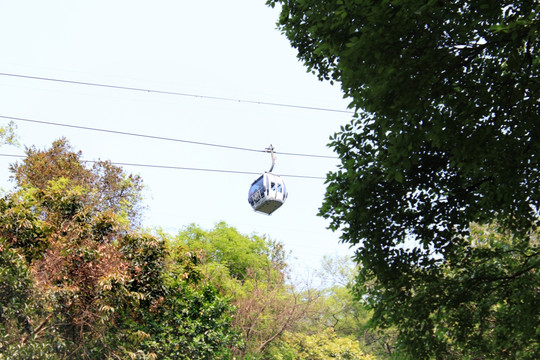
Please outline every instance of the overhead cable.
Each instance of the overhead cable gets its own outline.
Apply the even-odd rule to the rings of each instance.
[[[221,97],[179,92],[153,89],[148,89],[108,84],[78,81],[44,77],[40,77],[27,75],[7,73],[0,73],[0,76],[14,77],[28,79],[54,82],[79,85],[98,87],[121,90],[125,90],[141,92],[161,94],[177,96],[190,97],[211,100],[245,103],[270,106],[293,108],[309,110],[332,112],[354,114],[354,111],[317,107],[280,103],[260,101]]]
[[[236,150],[256,152],[268,152],[265,150],[261,150],[241,147],[218,144],[173,138],[165,137],[143,134],[121,131],[106,129],[82,126],[69,124],[46,121],[24,118],[0,115],[0,118],[9,119],[9,120],[27,122],[48,125],[65,127],[92,131],[109,133],[113,134],[146,138],[164,141],[180,142],[198,145],[210,146]],[[280,152],[275,152],[276,154],[293,156],[312,157],[321,158],[338,159],[334,156],[320,155],[296,153]]]
[[[261,173],[256,172],[252,172],[228,170],[201,168],[182,167],[176,166],[159,165],[149,164],[130,163],[120,162],[111,162],[112,165],[121,166],[130,166],[137,167],[154,168],[176,170],[196,171],[209,172],[230,173],[234,174],[249,175],[261,175]],[[283,177],[308,179],[325,180],[325,177],[311,176],[302,175],[286,174],[279,174]],[[25,158],[25,155],[5,154],[1,154],[0,152],[0,156],[4,157],[21,158]],[[88,160],[82,160],[83,162],[88,163],[95,163],[98,161]]]

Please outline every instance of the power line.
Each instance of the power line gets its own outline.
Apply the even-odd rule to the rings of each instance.
[[[32,76],[19,74],[5,73],[0,73],[0,76],[4,76],[37,80],[64,83],[69,84],[89,86],[132,91],[178,96],[198,98],[212,100],[245,103],[261,105],[283,107],[320,111],[354,114],[354,111],[317,107],[280,103],[230,98],[204,95],[171,91],[141,88],[99,83],[77,81],[71,80]]]
[[[176,166],[159,165],[149,164],[132,163],[116,162],[111,162],[112,165],[121,166],[130,166],[137,167],[154,168],[176,170],[194,171],[211,172],[226,173],[246,175],[262,175],[258,172],[252,172],[228,170],[201,168],[182,167]],[[325,180],[325,177],[309,176],[304,175],[284,174],[279,175],[283,177],[308,179]],[[0,156],[4,157],[21,158],[25,158],[25,155],[5,154],[1,154],[0,152]],[[83,162],[90,163],[96,163],[96,161],[90,160],[82,160]]]
[[[68,124],[46,121],[24,118],[0,115],[1,118],[18,121],[64,127],[100,132],[110,133],[120,135],[139,137],[165,141],[179,142],[200,145],[224,148],[229,149],[256,152],[267,152],[266,150],[262,150],[240,147],[218,144],[173,138],[150,135],[129,132],[106,129],[90,127]],[[279,152],[275,152],[276,154],[294,156],[337,159],[337,157],[333,156],[320,155],[296,153]]]

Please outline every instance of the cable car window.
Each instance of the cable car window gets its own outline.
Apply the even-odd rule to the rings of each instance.
[[[279,183],[277,188],[279,193],[280,193],[284,192],[282,190],[282,185],[280,184]]]
[[[252,204],[253,205],[256,201],[260,199],[264,193],[264,189],[263,178],[262,176],[253,182],[250,188],[249,193],[248,199],[251,205]]]
[[[252,191],[262,190],[264,187],[263,183],[263,179],[262,177],[260,178],[252,184],[252,188],[251,186]]]
[[[276,186],[275,182],[271,182],[271,190],[274,191],[275,191],[276,187]]]

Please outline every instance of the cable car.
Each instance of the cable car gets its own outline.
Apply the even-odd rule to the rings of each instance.
[[[272,173],[275,162],[275,158],[273,152],[274,148],[270,146],[267,151],[271,153],[272,159],[272,166],[269,171],[264,173],[253,182],[250,188],[248,196],[248,201],[255,211],[269,215],[282,206],[288,196],[284,182],[280,176]]]

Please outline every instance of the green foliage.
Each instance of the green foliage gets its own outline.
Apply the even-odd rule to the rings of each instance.
[[[311,311],[311,315],[296,326],[295,330],[311,334],[320,332],[328,328],[332,328],[338,336],[351,336],[359,338],[369,317],[368,311],[358,303],[354,301],[353,295],[350,290],[350,286],[354,280],[355,272],[355,268],[350,258],[345,256],[341,257],[339,256],[333,257],[325,256],[321,263],[321,267],[317,272],[317,276],[322,282],[320,286],[321,290],[320,295]]]
[[[126,288],[132,295],[136,301],[135,305],[123,304],[126,308],[125,313],[130,313],[132,319],[123,325],[128,330],[122,344],[132,346],[124,351],[130,356],[137,359],[155,358],[164,359],[201,359],[228,358],[231,347],[239,345],[238,335],[231,327],[232,317],[234,310],[227,299],[219,294],[209,285],[198,286],[197,281],[193,281],[185,270],[192,268],[191,262],[195,260],[183,249],[171,249],[164,239],[144,234],[129,234],[119,240],[120,251],[127,262],[127,277]]]
[[[540,351],[538,323],[540,317],[538,293],[540,281],[538,256],[539,250],[538,233],[533,233],[528,241],[504,232],[497,226],[483,226],[473,225],[469,236],[462,247],[458,249],[437,268],[428,272],[418,267],[409,284],[400,289],[390,289],[374,286],[369,292],[377,295],[369,300],[379,312],[378,320],[386,324],[398,324],[402,345],[410,352],[427,358],[431,354],[450,359],[474,359],[480,357],[495,359],[535,359]],[[385,302],[391,296],[394,303]]]
[[[145,234],[128,234],[120,239],[119,243],[120,247],[120,252],[127,263],[127,272],[130,279],[127,285],[129,290],[141,294],[142,298],[148,307],[152,305],[156,300],[162,298],[166,292],[164,280],[165,272],[166,268],[165,263],[168,252],[165,242],[161,239]]]
[[[17,344],[21,338],[28,338],[32,332],[31,326],[28,320],[33,311],[32,306],[33,284],[29,268],[27,267],[23,257],[19,255],[16,251],[10,248],[8,243],[2,238],[0,238],[0,335],[0,359],[6,358],[10,354],[17,352]]]
[[[111,211],[117,214],[123,222],[130,222],[133,228],[139,225],[142,208],[140,203],[142,199],[141,192],[143,188],[142,181],[138,176],[126,173],[119,167],[113,165],[107,161],[97,161],[90,169],[82,159],[82,153],[74,151],[66,139],[59,139],[53,143],[50,149],[44,150],[39,150],[34,147],[26,149],[27,156],[22,163],[15,164],[10,167],[14,180],[19,187],[31,187],[43,190],[48,187],[51,181],[56,181],[62,178],[68,180],[72,185],[77,186],[84,190],[83,204],[89,206],[98,211],[104,212]]]
[[[144,359],[169,358],[204,359],[225,358],[232,347],[238,345],[236,333],[231,330],[233,308],[227,299],[208,286],[186,281],[182,270],[193,268],[193,257],[177,248],[172,260],[169,245],[161,238],[130,230],[131,215],[139,189],[138,181],[107,163],[89,170],[81,164],[80,153],[73,153],[65,141],[58,141],[46,152],[31,150],[22,165],[12,167],[19,187],[0,199],[0,359],[116,359],[121,358]]]
[[[36,191],[32,190],[27,191],[23,190],[10,195],[4,196],[0,199],[0,211],[2,215],[0,218],[0,237],[4,237],[9,241],[10,245],[22,252],[29,261],[40,257],[49,245],[46,235],[49,231],[36,212],[36,208],[37,200],[34,195]]]
[[[390,359],[395,350],[397,333],[395,329],[378,330],[371,327],[370,320],[373,312],[361,301],[356,301],[352,287],[357,270],[351,258],[338,256],[333,257],[325,256],[321,263],[321,267],[317,272],[317,276],[322,280],[320,295],[311,308],[308,316],[296,323],[291,332],[295,334],[312,335],[320,333],[328,329],[332,329],[337,337],[355,340],[364,352],[375,356],[379,359]]]
[[[538,320],[530,305],[537,303],[528,295],[515,305],[510,294],[525,294],[538,270],[538,253],[531,236],[539,224],[540,193],[538,157],[540,146],[538,119],[540,115],[540,74],[539,47],[540,8],[537,1],[461,1],[395,0],[386,1],[348,0],[317,1],[313,0],[281,1],[270,0],[269,5],[282,4],[279,25],[309,69],[323,79],[339,82],[357,113],[352,121],[331,138],[331,144],[341,159],[340,169],[328,175],[328,187],[320,215],[331,220],[331,229],[342,229],[342,240],[357,246],[356,260],[360,264],[357,291],[359,301],[365,299],[374,310],[374,323],[381,326],[398,326],[403,347],[415,358],[476,357],[498,358],[538,356],[539,349],[532,330],[517,323],[527,317]],[[503,228],[494,232],[513,239],[507,250],[483,250],[470,246],[467,239],[472,223],[499,225]],[[497,316],[498,332],[514,334],[515,342],[491,341],[488,323],[494,309],[506,309],[518,319],[503,321]],[[464,272],[476,278],[465,291],[446,277],[450,267],[452,273]],[[494,293],[505,299],[502,303],[495,302]]]
[[[171,286],[167,295],[163,300],[152,312],[146,313],[143,329],[148,334],[148,338],[143,342],[143,346],[147,351],[157,355],[158,359],[225,359],[230,358],[230,347],[238,344],[237,335],[231,330],[231,308],[227,301],[210,286],[204,286],[199,289],[193,289],[184,282],[180,281]]]
[[[298,333],[292,334],[288,333],[284,336],[283,341],[277,346],[272,348],[269,359],[282,360],[294,360],[298,359],[315,360],[329,360],[333,359],[346,360],[376,360],[373,356],[365,353],[361,350],[357,342],[345,337],[338,337],[332,329],[329,328],[321,332],[313,335]]]
[[[183,231],[178,234],[176,241],[184,244],[191,249],[199,249],[205,251],[206,262],[212,262],[221,264],[226,266],[231,277],[242,280],[246,277],[248,269],[260,269],[268,267],[271,262],[271,258],[272,244],[257,236],[253,236],[247,237],[241,234],[235,229],[222,222],[217,224],[213,230],[209,231],[205,231],[193,225],[189,226]]]
[[[300,292],[286,282],[287,274],[286,255],[281,244],[254,235],[246,236],[241,234],[234,228],[219,222],[211,231],[205,231],[193,225],[187,228],[176,237],[174,246],[187,247],[189,254],[202,250],[200,256],[196,256],[197,262],[196,270],[190,269],[186,277],[191,277],[194,273],[201,278],[201,282],[210,284],[223,294],[232,297],[231,302],[236,308],[236,314],[232,321],[233,327],[241,334],[243,341],[242,346],[235,346],[232,353],[234,357],[242,359],[258,358],[264,354],[268,346],[279,338],[284,331],[293,327],[296,321],[304,317],[315,298],[311,292]]]
[[[18,145],[17,137],[15,133],[16,126],[14,122],[12,121],[5,126],[0,126],[0,146],[3,144],[14,145]]]

